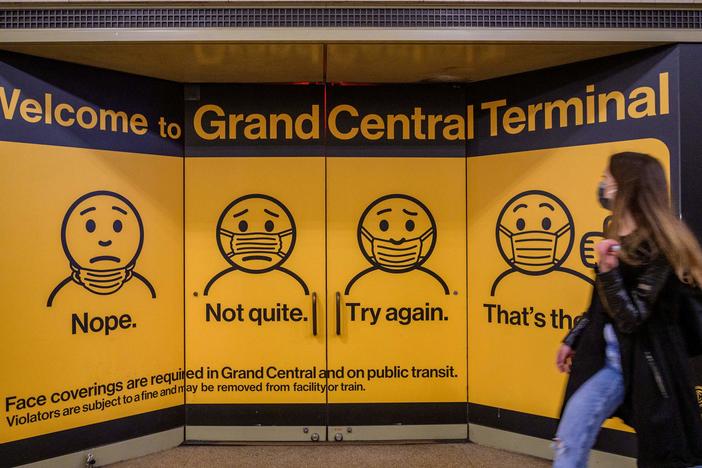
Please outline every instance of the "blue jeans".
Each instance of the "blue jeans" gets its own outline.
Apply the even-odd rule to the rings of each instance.
[[[623,401],[624,397],[624,387],[618,342],[611,325],[607,324],[604,333],[606,344],[606,365],[582,385],[570,398],[564,410],[563,415],[559,424],[554,445],[555,451],[554,468],[577,468],[586,467],[590,450],[594,444],[603,422],[613,414]]]

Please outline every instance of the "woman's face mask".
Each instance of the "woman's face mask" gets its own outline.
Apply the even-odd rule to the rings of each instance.
[[[610,199],[606,197],[606,181],[602,180],[599,184],[598,189],[598,200],[601,206],[605,209],[611,211],[612,209],[612,204]]]
[[[383,239],[375,237],[369,232],[365,228],[361,227],[361,233],[371,244],[372,260],[382,267],[388,270],[404,271],[417,266],[424,260],[422,253],[425,241],[430,238],[433,233],[433,228],[430,228],[421,235],[414,238],[395,241],[388,239]]]
[[[599,203],[602,207],[607,210],[612,211],[613,207],[613,198],[616,194],[617,190],[616,185],[612,176],[607,172],[604,179],[599,182],[597,194]]]

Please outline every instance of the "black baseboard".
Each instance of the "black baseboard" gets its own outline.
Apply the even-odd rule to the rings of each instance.
[[[467,424],[467,406],[465,402],[456,403],[374,403],[352,404],[259,404],[191,404],[186,406],[187,424],[203,426],[297,426],[330,425],[334,426],[385,425]]]
[[[10,467],[69,454],[83,450],[136,438],[184,426],[184,408],[182,404],[178,406],[66,430],[6,443],[0,445],[0,467]]]
[[[469,417],[470,423],[544,439],[553,439],[558,425],[558,419],[546,417],[471,403],[469,407]],[[611,429],[602,429],[594,448],[602,451],[635,458],[637,454],[637,443],[635,434]]]

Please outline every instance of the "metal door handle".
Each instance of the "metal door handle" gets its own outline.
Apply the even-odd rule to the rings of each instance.
[[[312,292],[312,328],[313,336],[317,336],[317,296],[316,292]]]
[[[336,333],[337,335],[341,335],[341,297],[340,292],[336,292]]]

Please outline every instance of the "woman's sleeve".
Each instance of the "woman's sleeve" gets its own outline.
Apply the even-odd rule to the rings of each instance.
[[[632,333],[644,322],[648,319],[652,312],[654,303],[666,281],[670,271],[669,265],[662,261],[653,261],[639,278],[637,286],[630,292],[626,291],[619,269],[615,268],[605,273],[598,273],[596,281],[596,288],[605,310],[611,318],[621,333]]]
[[[680,301],[678,318],[681,332],[690,356],[698,356],[702,355],[702,293],[699,288],[681,284],[679,299]]]
[[[589,324],[591,320],[591,314],[596,301],[598,300],[596,293],[593,289],[590,305],[587,310],[568,333],[562,342],[571,348],[576,350],[583,332]]]

